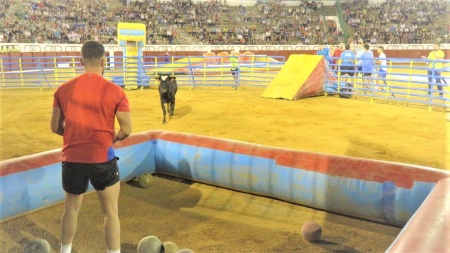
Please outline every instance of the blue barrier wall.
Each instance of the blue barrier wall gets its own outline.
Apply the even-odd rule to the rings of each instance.
[[[275,198],[319,209],[401,226],[405,224],[418,208],[437,182],[441,179],[448,176],[447,172],[416,166],[369,160],[335,156],[265,147],[244,143],[185,134],[152,131],[132,136],[119,146],[118,151],[121,180],[125,181],[145,173],[162,173],[241,191]],[[1,184],[0,207],[0,220],[2,220],[53,204],[63,200],[63,191],[61,187],[60,161],[60,150],[0,162],[0,180]]]

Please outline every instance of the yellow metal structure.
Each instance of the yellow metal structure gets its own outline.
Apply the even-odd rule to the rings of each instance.
[[[123,53],[123,62],[125,70],[124,75],[124,83],[125,89],[130,90],[138,88],[138,83],[139,75],[142,75],[142,65],[141,61],[143,56],[142,49],[145,45],[146,41],[146,28],[145,24],[139,23],[131,23],[119,22],[118,25],[117,37],[119,45],[124,48]]]

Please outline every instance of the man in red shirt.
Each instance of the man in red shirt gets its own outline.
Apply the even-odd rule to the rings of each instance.
[[[83,196],[86,191],[90,182],[96,191],[101,204],[104,221],[105,239],[108,253],[120,253],[120,225],[118,213],[118,202],[120,190],[120,182],[117,160],[113,147],[113,143],[127,138],[131,133],[132,126],[128,100],[123,90],[117,85],[103,78],[102,75],[106,61],[104,46],[95,41],[88,41],[81,48],[81,62],[84,67],[85,73],[61,85],[54,94],[53,110],[51,120],[51,128],[52,132],[63,136],[62,159],[62,183],[65,194],[65,207],[61,223],[62,227],[62,239],[60,253],[70,253],[74,236],[76,231],[78,214],[81,207]],[[119,124],[119,130],[115,133],[115,117]]]
[[[345,51],[345,47],[344,43],[340,43],[339,46],[336,45],[334,50],[333,53],[332,57],[334,57],[333,62],[333,64],[335,64],[333,68],[337,70],[339,66],[339,62],[338,61],[343,51]]]

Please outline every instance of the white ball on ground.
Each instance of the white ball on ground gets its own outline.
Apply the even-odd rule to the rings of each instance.
[[[311,242],[315,242],[320,239],[322,232],[321,226],[317,223],[313,221],[307,221],[302,227],[301,231],[303,236],[307,241]]]
[[[51,253],[51,247],[47,240],[41,239],[37,239],[30,241],[26,246],[24,252],[25,253]]]
[[[164,249],[165,250],[164,253],[176,253],[179,249],[178,245],[173,242],[169,241],[163,243]]]
[[[139,241],[137,248],[137,252],[140,253],[161,253],[162,243],[158,237],[154,236],[148,236],[143,238]]]

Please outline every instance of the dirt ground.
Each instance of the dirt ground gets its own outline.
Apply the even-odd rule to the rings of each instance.
[[[379,101],[372,103],[363,99],[342,99],[335,97],[320,97],[291,101],[261,98],[262,88],[244,87],[237,91],[227,87],[214,87],[190,89],[183,87],[178,90],[175,114],[166,124],[162,125],[162,114],[156,89],[128,91],[135,133],[157,129],[198,134],[285,148],[422,165],[442,169],[448,169],[446,130],[449,126],[442,111],[429,111],[423,107]],[[400,232],[399,228],[338,215],[280,201],[171,178],[157,177],[148,189],[137,188],[135,182],[123,183],[120,202],[120,210],[122,229],[122,252],[136,252],[137,243],[143,237],[150,235],[158,236],[163,241],[173,241],[183,248],[189,248],[199,252],[384,252]],[[60,137],[51,133],[49,125],[53,90],[24,90],[0,90],[1,105],[0,130],[0,160],[60,148],[62,141]],[[25,245],[29,240],[40,238],[48,240],[56,253],[59,243],[59,228],[63,205],[58,204],[51,207],[0,223],[0,252],[22,252]],[[88,194],[85,198],[74,243],[74,253],[104,252],[101,214],[96,194]],[[301,224],[312,219],[322,225],[323,233],[322,240],[314,244],[306,242],[301,235]]]

